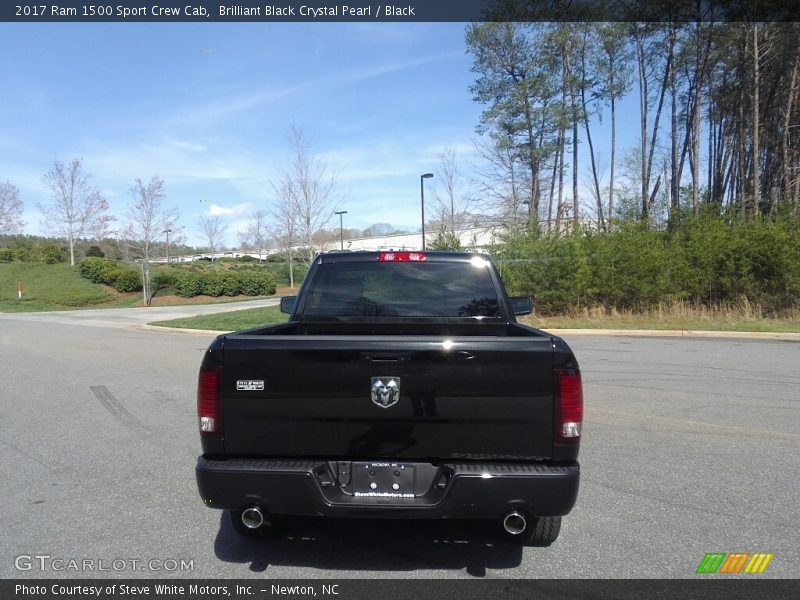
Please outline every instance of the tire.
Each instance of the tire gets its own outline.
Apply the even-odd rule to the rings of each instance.
[[[561,525],[561,516],[555,516],[553,517],[538,517],[533,519],[533,523],[531,523],[529,532],[525,532],[521,537],[528,538],[524,541],[527,545],[545,547],[550,546],[557,538],[559,534]]]
[[[228,511],[229,516],[233,529],[241,536],[252,539],[258,539],[272,536],[283,532],[286,528],[286,518],[281,515],[277,515],[265,514],[264,524],[257,528],[250,528],[245,526],[242,522],[241,518],[244,508],[234,511]]]

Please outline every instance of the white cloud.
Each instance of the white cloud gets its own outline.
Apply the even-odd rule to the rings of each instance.
[[[217,205],[219,204],[211,204],[208,212],[209,216],[241,216],[249,212],[253,209],[253,204],[250,202],[245,202],[228,207]]]
[[[186,140],[181,140],[169,138],[164,141],[164,145],[173,147],[177,149],[182,149],[197,153],[205,152],[209,149],[205,145],[191,142]]]
[[[225,179],[234,178],[241,171],[237,156],[196,156],[200,145],[188,142],[178,143],[171,140],[139,144],[134,143],[126,146],[118,144],[112,146],[100,145],[85,153],[84,163],[95,172],[106,174],[113,173],[119,178],[132,180],[136,177],[146,178],[155,174],[165,179],[168,183],[189,181],[201,179]]]
[[[396,62],[391,62],[368,68],[343,70],[331,73],[319,78],[302,80],[297,83],[280,87],[272,85],[257,90],[218,96],[202,104],[195,104],[182,108],[164,121],[162,126],[169,128],[200,124],[206,125],[240,113],[261,109],[270,104],[295,97],[304,97],[310,94],[321,96],[332,95],[338,90],[350,88],[355,85],[398,72],[419,68],[434,63],[451,61],[463,57],[463,52],[447,52],[422,58]]]
[[[423,151],[423,155],[429,157],[436,157],[448,150],[455,151],[455,157],[457,162],[461,162],[478,156],[474,143],[462,141],[456,141],[449,144],[445,143],[441,143],[427,146]]]

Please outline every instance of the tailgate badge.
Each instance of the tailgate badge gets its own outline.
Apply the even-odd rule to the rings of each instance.
[[[236,380],[236,387],[237,391],[264,391],[264,380]]]
[[[372,377],[371,394],[371,401],[382,408],[388,408],[396,404],[400,398],[400,377]]]

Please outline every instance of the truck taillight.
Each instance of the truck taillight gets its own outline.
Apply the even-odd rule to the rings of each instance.
[[[577,369],[554,369],[554,375],[556,396],[555,411],[555,443],[576,443],[580,441],[583,412],[583,402],[581,376]]]
[[[202,436],[209,437],[222,437],[222,413],[220,387],[221,371],[215,368],[214,370],[201,370],[198,377],[197,398],[197,408],[199,420],[199,428]]]
[[[380,252],[378,256],[378,262],[421,262],[426,260],[426,255],[422,252],[410,252],[404,251],[400,252],[393,251],[389,252]]]

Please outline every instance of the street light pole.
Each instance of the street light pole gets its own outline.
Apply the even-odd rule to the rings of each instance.
[[[421,205],[422,227],[421,234],[422,232],[422,249],[424,252],[426,248],[425,237],[425,223],[424,200],[424,179],[431,178],[434,176],[432,173],[425,173],[420,176]]]
[[[169,235],[172,231],[171,229],[167,229],[163,231],[166,233],[166,261],[169,265],[170,262],[169,255]]]
[[[341,250],[343,250],[343,214],[347,214],[349,212],[347,211],[337,211],[334,213],[340,216],[340,242]]]

